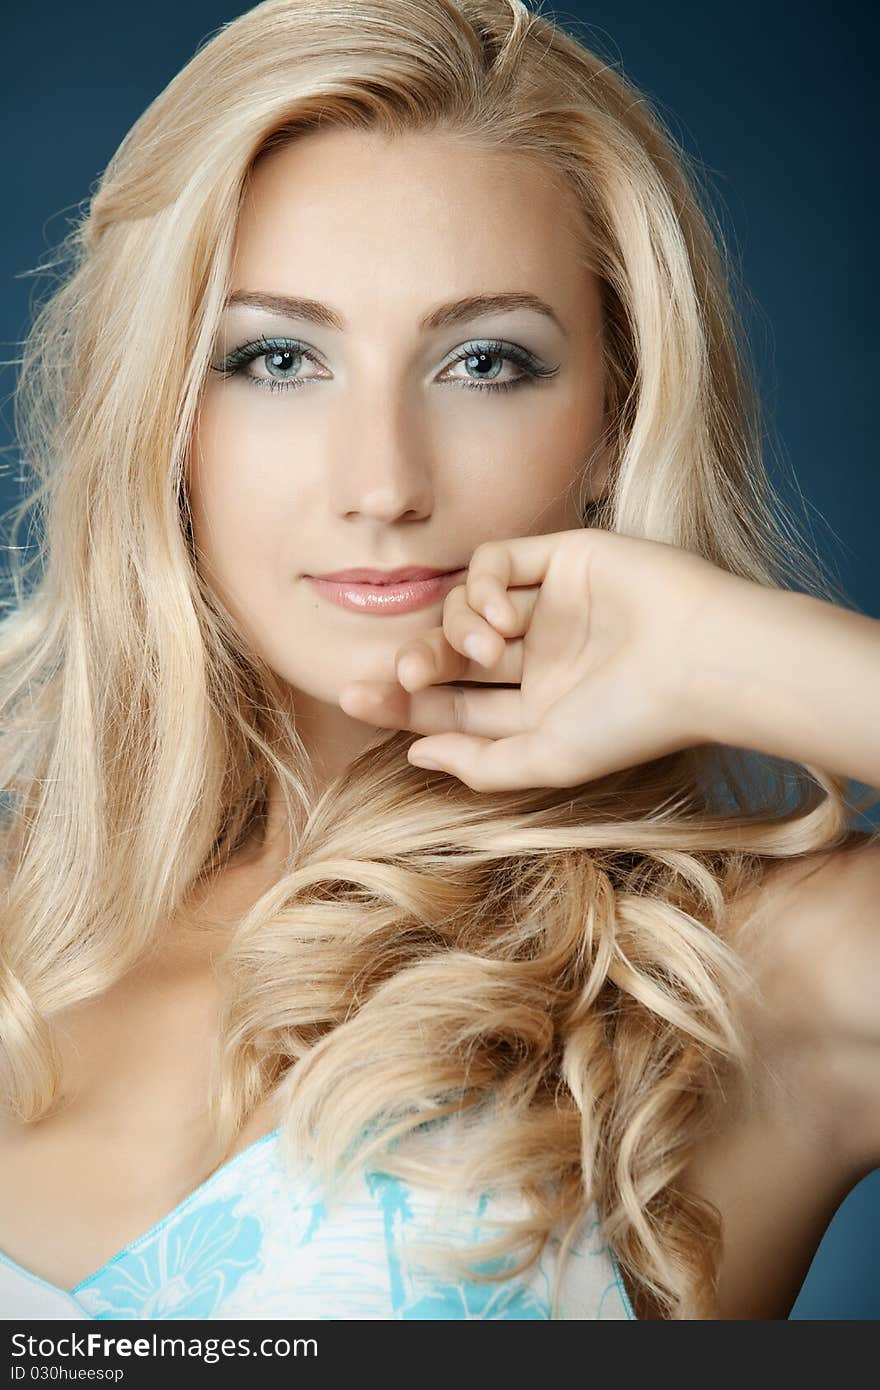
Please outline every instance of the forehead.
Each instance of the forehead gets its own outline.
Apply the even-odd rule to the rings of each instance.
[[[236,236],[233,287],[272,289],[353,303],[416,295],[420,304],[439,295],[499,289],[526,289],[562,303],[575,297],[595,300],[595,287],[583,261],[581,216],[575,196],[552,170],[515,152],[487,149],[445,133],[396,135],[335,129],[309,133],[269,153],[256,162],[242,205]]]

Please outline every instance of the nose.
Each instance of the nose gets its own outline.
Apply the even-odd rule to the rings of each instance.
[[[404,399],[374,392],[360,402],[351,401],[346,411],[346,426],[337,442],[332,468],[332,504],[337,514],[344,519],[362,516],[387,523],[402,519],[419,519],[429,515],[433,507],[433,483],[429,455],[430,446],[425,429],[414,417],[414,405]]]

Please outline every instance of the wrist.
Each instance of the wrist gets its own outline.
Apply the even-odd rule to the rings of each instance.
[[[684,663],[688,705],[696,736],[701,740],[784,755],[785,731],[790,729],[799,743],[799,727],[804,715],[802,681],[796,650],[797,634],[818,600],[796,591],[775,589],[723,572],[709,585],[693,622]]]

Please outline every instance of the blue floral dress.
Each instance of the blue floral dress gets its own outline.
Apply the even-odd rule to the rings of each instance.
[[[328,1209],[317,1185],[309,1180],[293,1183],[283,1161],[280,1130],[275,1130],[228,1160],[166,1216],[69,1291],[47,1282],[0,1252],[0,1311],[4,1318],[169,1319],[549,1319],[558,1240],[549,1239],[541,1260],[521,1273],[490,1283],[412,1267],[417,1245],[489,1238],[497,1230],[484,1219],[526,1212],[483,1194],[468,1211],[442,1219],[435,1190],[418,1189],[389,1174],[368,1171]],[[600,1240],[598,1220],[590,1213],[565,1257],[558,1316],[568,1319],[635,1318],[611,1251]],[[507,1268],[501,1259],[482,1264],[485,1271]]]

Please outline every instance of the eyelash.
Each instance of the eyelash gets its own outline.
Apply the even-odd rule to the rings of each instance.
[[[464,389],[484,391],[506,391],[516,387],[532,384],[555,375],[560,368],[543,368],[529,353],[513,344],[493,340],[470,342],[461,348],[447,365],[451,367],[456,363],[481,354],[500,357],[504,360],[514,361],[527,375],[505,383],[470,381]],[[240,375],[249,363],[272,352],[288,352],[320,365],[314,354],[303,344],[293,339],[262,339],[244,344],[229,355],[222,367],[213,369],[225,377]],[[281,380],[245,376],[246,380],[259,388],[280,391],[299,388],[315,378]]]

